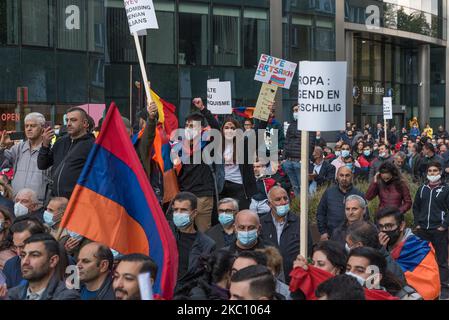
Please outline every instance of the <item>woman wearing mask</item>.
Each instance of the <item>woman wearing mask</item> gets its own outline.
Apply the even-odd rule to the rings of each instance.
[[[0,271],[3,270],[4,264],[5,266],[6,261],[17,255],[15,253],[12,249],[13,244],[12,237],[9,233],[9,228],[13,221],[12,215],[10,213],[7,208],[0,206]]]
[[[369,176],[369,170],[371,165],[375,158],[370,144],[364,142],[363,147],[363,151],[362,153],[357,159],[361,167],[361,179],[367,181]]]
[[[407,184],[403,179],[397,167],[392,162],[385,162],[379,167],[379,171],[375,176],[366,193],[366,199],[369,201],[378,196],[380,200],[378,210],[387,207],[398,207],[400,211],[403,215],[411,208],[412,202],[409,189]]]
[[[217,173],[217,186],[220,193],[220,198],[232,198],[237,200],[240,210],[248,209],[253,195],[257,193],[256,180],[254,174],[253,164],[250,163],[250,159],[248,142],[249,136],[244,136],[240,127],[240,123],[231,117],[225,120],[221,130],[222,136],[222,144],[223,150],[222,157],[223,165],[218,166]],[[242,146],[245,149],[241,150]]]

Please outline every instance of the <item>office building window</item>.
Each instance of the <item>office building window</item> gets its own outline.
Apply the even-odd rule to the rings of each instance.
[[[18,44],[18,5],[16,0],[5,0],[0,2],[0,44]]]
[[[241,66],[241,42],[240,19],[240,9],[234,8],[218,7],[214,7],[213,12],[213,46],[214,64],[216,65]]]
[[[52,47],[54,42],[53,39],[53,8],[52,1],[46,0],[22,0],[22,40],[23,44],[28,45],[39,46]]]
[[[209,36],[208,19],[209,9],[208,5],[203,4],[185,3],[183,2],[179,4],[179,51],[178,58],[179,64],[194,65],[208,65],[208,50]]]
[[[146,37],[147,49],[147,62],[153,63],[170,64],[175,64],[175,6],[174,1],[157,1],[159,2],[154,2],[159,29],[152,29],[148,30],[148,36]]]
[[[58,24],[58,48],[62,49],[77,50],[86,50],[86,7],[86,0],[57,0]]]
[[[88,47],[89,51],[94,52],[98,52],[103,53],[105,49],[105,41],[106,37],[105,24],[105,15],[104,0],[88,0],[88,41],[89,45]]]
[[[261,9],[245,9],[244,12],[244,67],[257,67],[260,55],[263,53],[269,53],[269,33],[270,35],[268,16],[268,11]]]

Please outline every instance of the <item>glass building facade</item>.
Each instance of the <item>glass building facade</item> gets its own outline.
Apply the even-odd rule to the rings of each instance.
[[[382,96],[392,94],[396,106],[404,106],[403,113],[394,119],[398,124],[419,113],[419,47],[430,38],[430,120],[433,125],[444,122],[446,101],[446,72],[447,8],[446,0],[240,0],[154,0],[160,30],[148,30],[148,36],[140,38],[152,87],[164,99],[176,105],[181,123],[191,110],[191,101],[193,97],[206,95],[206,80],[214,78],[232,82],[233,105],[238,106],[255,106],[261,84],[253,80],[260,53],[271,53],[291,61],[310,60],[344,60],[340,53],[349,45],[339,38],[339,30],[343,24],[345,33],[352,31],[351,80],[353,117],[357,122],[376,121]],[[31,111],[39,111],[55,122],[60,122],[67,108],[78,105],[115,102],[126,117],[144,106],[144,92],[134,43],[130,34],[122,0],[0,0],[0,128],[18,128],[21,117]],[[280,118],[287,120],[291,118],[290,107],[296,100],[297,79],[295,77],[290,90],[282,90]],[[374,4],[379,10],[379,23],[384,33],[363,29],[370,14],[366,9]]]

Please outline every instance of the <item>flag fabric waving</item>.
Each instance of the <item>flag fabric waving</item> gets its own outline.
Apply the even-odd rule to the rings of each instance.
[[[112,103],[109,109],[100,134],[87,160],[73,193],[61,224],[61,228],[65,228],[78,233],[89,239],[105,244],[123,254],[138,253],[149,255],[158,266],[158,273],[154,285],[153,291],[166,299],[172,298],[176,280],[178,264],[178,255],[176,242],[168,223],[148,180],[130,139],[126,132],[123,121],[116,105]]]

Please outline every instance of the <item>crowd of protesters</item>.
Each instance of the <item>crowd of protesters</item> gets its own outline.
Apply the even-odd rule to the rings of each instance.
[[[163,207],[177,243],[179,262],[174,299],[201,300],[256,299],[350,299],[354,300],[377,299],[447,299],[449,288],[448,249],[449,189],[445,182],[449,175],[449,135],[441,125],[435,133],[428,125],[421,132],[416,118],[405,128],[385,128],[379,123],[373,128],[367,123],[362,129],[349,122],[336,138],[336,144],[327,143],[319,132],[309,134],[309,191],[311,195],[325,189],[315,213],[319,238],[313,239],[309,229],[307,243],[309,257],[300,256],[300,220],[292,205],[292,200],[300,194],[301,131],[297,130],[298,106],[292,106],[292,120],[285,130],[275,116],[276,108],[272,107],[268,121],[230,117],[221,119],[211,114],[199,97],[191,101],[195,111],[186,118],[184,129],[187,143],[176,156],[182,165],[176,179],[178,191],[169,203],[163,203],[164,189],[159,168],[150,157],[157,123],[157,106],[153,103],[139,115],[139,129],[134,131],[128,118],[123,119],[131,139],[139,130],[139,137],[134,145],[148,179]],[[0,299],[23,300],[77,300],[141,299],[138,274],[148,272],[154,282],[159,266],[148,256],[136,253],[125,255],[59,226],[97,134],[101,130],[83,109],[73,108],[67,111],[67,124],[49,127],[43,114],[29,113],[24,120],[26,140],[13,142],[6,130],[2,133],[0,143],[0,167],[5,173],[0,178]],[[221,161],[210,164],[184,161],[208,145],[207,133],[212,129],[221,131],[223,144]],[[248,135],[236,136],[237,128],[249,133],[254,130],[264,130],[264,147],[268,153],[278,151],[279,161],[263,162],[248,151]],[[81,286],[77,289],[68,285],[67,266],[77,266]],[[242,139],[244,147],[243,163],[238,162],[237,139]],[[380,200],[375,212],[368,212],[368,202],[376,198]],[[359,191],[356,181],[366,181],[369,185],[367,192]],[[411,194],[409,183],[420,184],[416,194]],[[413,224],[407,226],[405,216],[412,210]],[[202,142],[193,144],[199,136]]]

